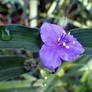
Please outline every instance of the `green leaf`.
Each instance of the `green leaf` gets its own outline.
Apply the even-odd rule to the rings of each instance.
[[[6,89],[1,89],[0,92],[44,92],[40,90],[42,90],[42,88],[40,87],[27,87],[23,88],[18,88]]]
[[[0,43],[3,43],[1,44],[0,44],[0,48],[16,48],[21,49],[19,48],[26,49],[32,51],[39,51],[41,45],[40,34],[39,29],[26,27],[19,25],[15,25],[17,24],[13,25],[1,25],[0,28],[0,32],[1,32],[0,36],[1,38]],[[11,35],[10,36],[10,37],[7,36]],[[10,38],[11,36],[11,40]]]
[[[0,56],[0,82],[2,80],[6,80],[17,76],[26,72],[24,68],[24,62],[26,58],[23,56]]]
[[[79,28],[80,29],[76,29],[70,30],[72,35],[76,38],[77,38],[78,41],[82,44],[85,49],[85,54],[91,54],[92,56],[92,29],[90,28],[83,29]]]
[[[6,81],[0,82],[0,90],[3,89],[8,89],[17,88],[21,88],[30,87],[31,81],[25,80],[19,80],[17,81]],[[16,84],[17,84],[17,85],[16,86]]]

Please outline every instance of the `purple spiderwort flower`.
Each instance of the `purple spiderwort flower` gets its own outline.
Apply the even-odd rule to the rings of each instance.
[[[72,61],[74,60],[84,52],[84,49],[80,43],[71,35],[70,34],[70,33],[67,34],[62,27],[57,25],[48,23],[44,23],[41,27],[41,32],[40,30],[41,38],[44,43],[40,51],[40,58],[42,63],[46,68],[51,69],[56,69],[61,65],[62,61],[63,60],[68,61]]]

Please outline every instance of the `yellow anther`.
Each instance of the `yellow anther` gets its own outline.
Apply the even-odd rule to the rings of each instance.
[[[75,41],[73,41],[73,44],[75,44]]]
[[[69,47],[70,46],[66,46],[67,50]]]
[[[66,46],[66,43],[64,41],[63,46]]]
[[[58,41],[60,41],[60,38],[58,38]]]
[[[68,34],[69,36],[71,32],[68,32]]]

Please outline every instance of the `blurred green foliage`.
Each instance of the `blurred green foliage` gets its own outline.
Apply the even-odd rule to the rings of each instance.
[[[0,92],[92,92],[92,27],[92,1],[90,0],[0,0],[0,49]],[[39,51],[42,43],[40,39],[39,29],[37,28],[29,28],[32,27],[40,27],[43,22],[46,22],[55,23],[64,27],[66,31],[71,31],[71,34],[75,36],[82,44],[86,50],[84,54],[79,57],[79,58],[72,62],[66,62],[64,61],[56,73],[52,74],[53,71],[47,70],[49,69],[44,68],[40,62],[39,55]],[[18,25],[6,25],[9,24],[19,24],[24,25],[30,27],[26,27]],[[8,40],[7,36],[12,35]],[[30,7],[32,5],[35,7]],[[36,23],[36,25],[33,24]]]

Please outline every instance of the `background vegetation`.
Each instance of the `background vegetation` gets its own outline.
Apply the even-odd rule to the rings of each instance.
[[[0,92],[92,92],[92,1],[90,0],[0,0]],[[39,30],[40,32],[40,27],[44,22],[48,22],[57,24],[63,26],[66,31],[70,31],[72,35],[73,35],[78,39],[85,49],[85,53],[79,57],[79,58],[72,62],[64,62],[63,60],[63,63],[57,72],[49,70],[43,67],[40,61],[39,56],[39,51],[42,44],[40,37]]]

